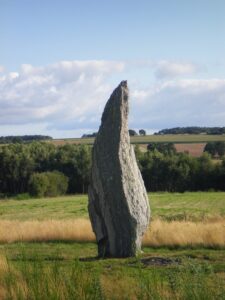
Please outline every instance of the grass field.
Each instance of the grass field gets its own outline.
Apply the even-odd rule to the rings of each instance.
[[[149,244],[148,235],[145,240],[142,254],[136,258],[118,259],[96,259],[97,249],[93,234],[90,239],[91,230],[87,212],[87,196],[83,195],[44,199],[16,200],[0,200],[0,299],[47,299],[172,299],[225,299],[225,247],[213,245],[212,241],[222,239],[225,244],[225,225],[224,221],[225,209],[225,192],[200,192],[196,193],[150,193],[150,200],[153,220]],[[30,235],[42,236],[40,240],[25,242],[23,238]],[[196,245],[193,239],[203,238],[210,243]],[[171,245],[162,243],[162,238],[172,243]],[[55,238],[50,242],[48,237],[55,234]],[[192,241],[188,244],[181,244],[181,240],[186,241]],[[12,242],[18,239],[18,235],[23,242]],[[18,234],[17,238],[13,240],[14,234]],[[72,239],[65,240],[70,234]],[[1,239],[7,237],[5,242]]]
[[[142,300],[149,299],[224,299],[225,286],[224,273],[225,267],[224,256],[225,250],[199,249],[179,249],[172,251],[165,248],[156,249],[144,248],[144,253],[141,257],[124,259],[110,259],[100,260],[94,259],[97,253],[95,244],[91,243],[32,243],[30,244],[10,244],[0,247],[0,299],[55,299],[138,299]]]
[[[225,141],[225,135],[206,135],[202,134],[196,135],[181,134],[178,134],[174,135],[155,135],[137,136],[131,137],[131,143],[136,144],[147,144],[151,142],[164,142],[183,143],[205,143],[211,141]],[[50,142],[56,145],[61,145],[69,143],[70,144],[93,144],[94,140],[94,138],[71,138],[67,139],[57,139],[47,141]]]
[[[152,213],[152,218],[155,219],[160,218],[164,220],[178,220],[201,221],[208,218],[213,218],[216,216],[225,216],[225,192],[196,192],[174,193],[153,193],[149,194]],[[54,198],[33,199],[23,200],[0,200],[0,220],[18,220],[22,221],[31,220],[40,220],[57,219],[55,220],[82,218],[88,218],[87,205],[87,195],[75,195],[73,196],[66,196]]]

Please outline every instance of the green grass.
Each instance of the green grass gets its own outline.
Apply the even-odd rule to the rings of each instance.
[[[74,196],[67,196],[52,198],[31,199],[27,200],[0,200],[0,219],[17,220],[31,220],[62,219],[66,219],[82,217],[87,217],[87,195],[78,195]]]
[[[136,144],[147,144],[151,142],[165,142],[184,143],[202,143],[212,141],[225,141],[225,135],[206,135],[202,134],[196,135],[181,134],[171,135],[167,134],[169,135],[155,135],[137,136],[131,137],[131,143]],[[67,139],[60,139],[50,140],[47,142],[56,143],[60,143],[62,144],[67,143],[88,144],[93,144],[94,140],[94,138],[71,138]]]
[[[225,299],[225,249],[190,248],[180,248],[174,249],[145,247],[140,257],[123,259],[108,259],[96,260],[97,248],[95,243],[61,242],[30,243],[14,243],[0,244],[0,299],[54,300],[69,299],[155,299]],[[160,217],[166,219],[183,219],[188,218],[200,220],[210,216],[225,216],[225,192],[202,192],[188,193],[153,193],[149,194],[153,218]],[[19,220],[72,219],[70,218],[88,217],[87,206],[87,195],[76,195],[54,198],[19,200],[0,200],[0,219]],[[1,268],[1,257],[7,257],[8,266],[3,272]],[[169,264],[157,264],[155,257],[161,261],[170,260]],[[144,265],[148,258],[153,265]]]
[[[151,209],[153,218],[161,217],[163,219],[186,219],[201,220],[207,217],[218,215],[225,216],[225,192],[187,192],[185,193],[153,193],[149,194]],[[66,196],[54,198],[31,199],[25,200],[15,200],[11,199],[7,200],[0,200],[0,219],[17,220],[36,220],[59,219],[71,219],[82,217],[88,218],[87,203],[87,195],[74,195],[70,196]]]
[[[0,288],[4,287],[8,297],[5,299],[12,299],[16,293],[17,299],[115,299],[212,299],[225,299],[225,280],[224,276],[225,266],[224,256],[225,250],[210,250],[206,249],[190,250],[180,250],[172,251],[164,248],[158,249],[145,248],[142,257],[122,259],[109,259],[99,260],[95,259],[97,250],[94,244],[65,243],[35,243],[33,244],[16,244],[0,246],[0,254],[7,256],[10,268],[3,274],[0,273]],[[148,266],[143,263],[143,259],[149,258],[153,262],[155,257],[162,259],[170,259],[171,263],[166,265],[153,264]],[[86,258],[86,261],[79,261],[79,258]]]
[[[174,219],[180,220],[182,219],[201,220],[205,218],[217,215],[224,216],[225,214],[225,192],[186,192],[184,193],[154,193],[150,194],[150,202],[154,219],[155,218],[160,217],[163,219],[171,220]]]

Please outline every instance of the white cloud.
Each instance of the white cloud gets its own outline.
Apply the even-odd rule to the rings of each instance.
[[[64,61],[44,67],[34,67],[30,65],[22,65],[19,73],[10,73],[0,77],[0,124],[25,124],[29,122],[47,122],[51,128],[63,128],[76,127],[81,123],[86,123],[95,122],[94,116],[100,113],[105,100],[109,95],[111,91],[111,87],[104,78],[109,78],[111,74],[121,72],[124,68],[124,62],[102,61]]]
[[[199,65],[193,63],[189,63],[173,62],[164,60],[155,64],[155,74],[157,78],[168,78],[180,76],[185,75],[191,75],[200,71],[200,69],[201,69]]]
[[[2,73],[6,70],[5,69],[1,64],[0,66],[0,73]]]
[[[182,80],[177,80],[160,83],[151,86],[147,89],[138,91],[139,94],[145,93],[145,96],[140,104],[139,98],[134,97],[133,109],[136,113],[133,122],[136,126],[139,120],[139,124],[148,128],[160,128],[180,126],[192,126],[196,125],[201,126],[225,126],[225,79],[220,79],[198,80],[197,79],[187,80]]]
[[[0,76],[0,135],[7,134],[7,127],[10,134],[24,131],[24,134],[47,134],[57,137],[78,135],[77,133],[94,131],[98,128],[103,108],[112,91],[122,79],[128,79],[131,93],[130,102],[130,128],[158,128],[193,125],[206,126],[224,126],[225,114],[225,79],[209,79],[205,80],[195,79],[176,79],[172,80],[164,76],[164,80],[148,80],[148,73],[140,66],[118,61],[63,61],[54,64],[35,68],[31,65],[22,65],[18,72],[5,73]],[[184,75],[194,69],[182,66],[169,73]],[[155,63],[158,69],[162,62]],[[151,67],[151,72],[155,70]]]

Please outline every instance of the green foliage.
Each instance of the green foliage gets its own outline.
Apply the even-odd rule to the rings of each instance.
[[[177,192],[205,190],[213,189],[216,190],[225,190],[225,183],[224,179],[225,173],[224,165],[215,165],[208,154],[204,153],[201,157],[197,158],[192,157],[185,153],[165,153],[163,154],[156,150],[152,151],[148,151],[145,153],[139,153],[138,160],[141,167],[141,170],[145,185],[148,191],[164,191]]]
[[[144,129],[140,129],[139,131],[139,135],[145,136],[146,135],[146,131]]]
[[[130,136],[134,136],[138,135],[136,131],[132,129],[129,129],[129,134]]]
[[[31,175],[29,183],[29,191],[32,196],[39,197],[43,197],[45,196],[52,197],[65,194],[67,190],[68,186],[68,179],[64,174],[57,171],[52,172],[35,173]]]
[[[171,154],[176,153],[176,149],[173,143],[155,143],[157,142],[148,144],[147,148],[149,151],[153,151],[156,150],[161,153],[166,154]]]
[[[23,136],[1,136],[0,139],[0,144],[17,143],[29,142],[36,141],[46,140],[50,140],[53,138],[49,136],[39,135],[25,135]]]
[[[16,200],[27,200],[31,198],[31,195],[28,193],[21,193],[23,194],[19,194],[16,196]]]
[[[45,172],[58,171],[62,173],[69,178],[68,189],[68,193],[79,193],[86,192],[88,187],[91,162],[91,148],[86,145],[66,145],[57,147],[49,143],[44,143],[35,142],[28,144],[11,144],[6,146],[0,147],[0,193],[4,193],[10,195],[28,192],[30,179],[32,174]],[[44,179],[38,179],[44,183]]]
[[[91,163],[91,148],[86,145],[79,145],[81,146],[73,145],[65,145],[58,148],[56,154],[52,163],[52,169],[58,170],[66,175],[69,179],[69,183],[68,192],[72,193],[76,192],[81,193],[87,192],[89,182]]]
[[[210,154],[214,157],[219,156],[219,157],[223,157],[225,154],[225,142],[221,141],[216,141],[218,142],[208,142],[205,147],[204,150],[204,152],[208,152]]]
[[[91,164],[91,146],[83,145],[67,144],[63,146],[55,146],[49,143],[44,143],[35,142],[28,144],[12,144],[0,147],[0,194],[5,194],[8,196],[26,193],[30,191],[32,195],[55,195],[56,193],[54,184],[49,192],[43,192],[44,186],[48,185],[46,181],[51,182],[57,181],[56,178],[43,179],[41,175],[36,175],[35,184],[28,185],[33,179],[33,175],[37,173],[50,172],[57,171],[63,173],[68,179],[68,193],[86,193],[88,188]],[[176,192],[206,190],[225,190],[225,163],[218,164],[214,164],[210,156],[206,152],[199,158],[192,157],[184,153],[176,153],[172,143],[151,143],[149,146],[150,151],[143,153],[136,145],[135,150],[139,167],[141,171],[146,187],[148,191],[169,191]]]
[[[49,182],[47,177],[45,173],[35,173],[31,175],[29,183],[29,191],[32,196],[41,197],[43,197],[45,194],[49,185]]]

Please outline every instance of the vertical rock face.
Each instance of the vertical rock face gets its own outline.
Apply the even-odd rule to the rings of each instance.
[[[89,203],[88,208],[93,230],[96,236],[98,247],[98,253],[100,257],[125,257],[134,256],[141,248],[142,237],[148,226],[150,217],[150,211],[148,198],[141,175],[136,160],[133,148],[130,144],[130,139],[128,131],[128,89],[126,81],[122,81],[118,87],[113,92],[105,107],[102,117],[100,128],[94,144],[92,155],[92,161],[91,182],[89,188]]]

